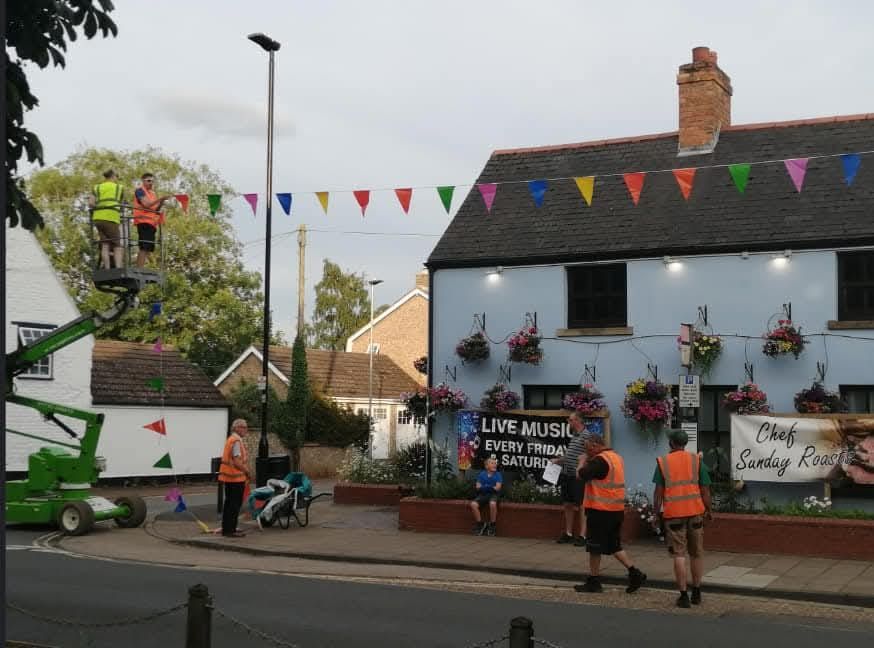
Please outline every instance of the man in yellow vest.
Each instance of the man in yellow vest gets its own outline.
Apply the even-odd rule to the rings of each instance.
[[[242,537],[246,534],[237,531],[237,523],[242,504],[246,484],[251,481],[251,475],[249,471],[247,453],[243,438],[248,432],[247,422],[243,419],[235,419],[231,427],[231,434],[227,437],[222,454],[218,479],[224,486],[224,498],[222,516],[222,535],[226,537]]]
[[[138,253],[136,263],[138,268],[143,268],[150,254],[154,251],[157,229],[164,221],[164,216],[161,212],[164,202],[171,199],[170,195],[158,197],[154,190],[154,174],[146,173],[141,176],[142,186],[136,189],[134,196],[133,221],[137,228],[138,236]]]
[[[101,250],[101,267],[105,269],[111,268],[111,251],[114,262],[114,267],[119,268],[123,267],[123,248],[120,235],[120,213],[123,190],[114,171],[110,169],[103,174],[104,181],[94,186],[92,193],[88,199],[88,203],[92,210],[92,221],[100,237],[99,241]]]
[[[691,604],[701,604],[701,585],[703,574],[703,537],[704,517],[711,518],[710,477],[700,455],[686,451],[688,436],[683,430],[675,429],[669,433],[670,452],[664,456],[658,457],[653,481],[656,485],[654,495],[654,510],[661,515],[665,527],[668,549],[673,558],[675,578],[680,592],[676,605],[682,608],[689,608]],[[687,574],[686,559],[687,553],[691,558],[692,590],[690,599],[687,589]]]
[[[634,566],[632,559],[621,546],[621,530],[625,513],[624,463],[620,455],[605,445],[602,437],[592,433],[585,443],[585,455],[580,457],[580,463],[577,473],[580,480],[586,482],[583,503],[586,516],[586,549],[589,554],[590,574],[584,584],[574,586],[575,590],[581,592],[603,592],[600,578],[601,555],[613,555],[628,571],[627,593],[632,593],[641,587],[647,579],[647,575]]]

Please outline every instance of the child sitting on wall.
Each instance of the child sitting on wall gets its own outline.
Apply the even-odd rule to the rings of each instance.
[[[501,473],[497,471],[497,458],[493,455],[485,460],[485,469],[480,472],[476,480],[476,496],[470,504],[475,522],[473,529],[474,535],[481,535],[496,536],[497,505],[502,487],[503,478]],[[484,523],[482,519],[480,507],[485,504],[489,505],[490,522]]]

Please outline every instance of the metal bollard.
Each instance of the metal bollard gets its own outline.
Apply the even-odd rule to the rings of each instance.
[[[533,623],[530,619],[523,617],[516,617],[511,620],[508,644],[509,648],[533,648],[533,643],[532,639],[534,634]]]
[[[198,584],[189,588],[188,611],[186,631],[186,648],[211,648],[211,626],[212,598],[206,585]]]

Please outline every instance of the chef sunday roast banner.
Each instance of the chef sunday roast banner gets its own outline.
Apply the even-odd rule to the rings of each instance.
[[[874,415],[861,415],[857,418],[816,418],[758,415],[731,415],[731,450],[733,478],[747,481],[784,482],[840,481],[863,485],[874,486]]]

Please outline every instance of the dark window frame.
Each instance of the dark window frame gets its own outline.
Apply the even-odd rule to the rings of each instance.
[[[856,384],[849,385],[839,385],[839,392],[842,398],[847,402],[847,392],[867,392],[867,412],[860,412],[863,413],[874,413],[874,385]]]
[[[566,266],[567,327],[571,329],[578,328],[594,328],[623,327],[628,325],[628,306],[627,263],[613,263],[611,264],[599,264]]]
[[[874,249],[865,251],[837,252],[837,259],[838,321],[859,321],[874,320]],[[868,304],[860,307],[849,307],[849,291],[853,289],[869,290]],[[862,259],[861,264],[863,268],[861,277],[849,278],[845,275],[850,272],[850,264],[858,259]]]
[[[562,392],[561,396],[562,400],[566,394],[577,392],[580,388],[579,384],[573,385],[563,384],[557,385],[553,384],[549,385],[534,384],[523,385],[523,408],[535,410],[556,409],[563,409],[560,407],[546,407],[546,392],[550,390],[558,390]],[[543,391],[541,400],[532,404],[532,391]],[[544,406],[538,406],[538,402],[542,402]]]

